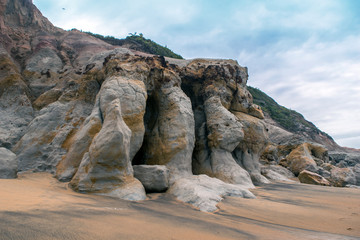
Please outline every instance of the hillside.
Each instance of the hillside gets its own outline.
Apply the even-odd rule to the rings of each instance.
[[[99,34],[95,34],[90,32],[85,32],[88,34],[104,41],[112,45],[117,46],[121,46],[129,48],[134,50],[143,52],[155,55],[157,55],[179,59],[184,59],[180,55],[175,53],[171,50],[165,46],[165,47],[160,45],[153,41],[149,39],[146,39],[141,32],[138,36],[136,33],[126,37],[125,39],[119,39],[112,36],[104,36]]]
[[[266,117],[271,119],[275,121],[278,126],[294,134],[302,136],[311,141],[322,144],[333,150],[341,148],[335,143],[332,137],[327,134],[319,129],[311,122],[306,120],[303,115],[293,110],[287,108],[278,104],[275,100],[259,89],[250,86],[246,86],[253,97],[253,102],[261,107]]]

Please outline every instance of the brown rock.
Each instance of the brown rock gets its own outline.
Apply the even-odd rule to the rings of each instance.
[[[316,163],[313,158],[311,154],[311,147],[312,145],[308,143],[303,143],[293,150],[290,153],[286,158],[288,168],[297,176],[303,170],[316,167]]]
[[[330,186],[330,182],[321,176],[315,173],[305,170],[301,171],[301,172],[298,177],[301,183],[312,184],[317,185]]]

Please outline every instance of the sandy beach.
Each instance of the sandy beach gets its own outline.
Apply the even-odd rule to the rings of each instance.
[[[154,194],[148,195],[148,200],[137,202],[131,202],[99,196],[79,194],[68,188],[66,183],[59,182],[47,173],[24,173],[17,179],[0,179],[0,239],[75,239],[198,239],[340,239],[360,239],[360,189],[325,187],[292,183],[275,183],[256,188],[252,191],[258,199],[246,199],[229,197],[219,204],[219,211],[212,213],[203,213],[186,204],[178,201],[168,194]]]

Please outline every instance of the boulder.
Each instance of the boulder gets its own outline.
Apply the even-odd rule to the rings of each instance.
[[[147,193],[148,192],[163,192],[167,190],[169,186],[169,170],[166,166],[156,165],[135,165],[133,166],[134,172],[134,177],[140,181],[143,185]]]
[[[342,168],[334,167],[330,172],[331,175],[329,180],[333,186],[338,187],[344,187],[347,185],[356,185],[357,179],[356,181],[356,176],[352,170],[353,169],[347,168]]]
[[[201,211],[208,212],[212,212],[218,209],[216,206],[219,202],[223,200],[223,197],[230,196],[240,197],[247,198],[255,198],[255,196],[248,190],[237,185],[225,183],[217,178],[212,178],[206,175],[195,175],[190,177],[178,179],[169,189],[167,192],[174,195],[178,200],[188,203],[199,209]]]
[[[290,152],[290,154],[286,156],[286,160],[288,168],[295,174],[295,176],[299,175],[300,172],[306,169],[309,170],[315,170],[317,165],[313,158],[311,154],[311,151],[312,145],[308,143],[303,143]]]
[[[267,178],[274,181],[278,181],[295,182],[290,178],[295,178],[295,176],[292,172],[285,168],[281,166],[277,165],[269,165],[265,166],[262,166],[261,169],[261,174],[265,176]]]
[[[353,171],[355,175],[356,181],[356,185],[360,186],[360,164],[356,164],[353,169]]]
[[[336,151],[338,152],[336,152],[332,151],[334,152],[329,152],[329,159],[331,163],[332,164],[338,167],[353,167],[357,164],[360,164],[360,153],[356,152],[349,153],[345,152]]]
[[[305,170],[303,170],[299,175],[298,177],[301,183],[312,184],[317,185],[330,186],[330,184],[328,180],[327,180],[323,177],[318,174]]]
[[[7,179],[16,178],[17,176],[17,161],[16,156],[14,153],[7,149],[2,147],[0,147],[0,179]]]

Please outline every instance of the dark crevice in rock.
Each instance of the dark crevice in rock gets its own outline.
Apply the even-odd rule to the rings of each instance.
[[[146,108],[145,112],[144,117],[145,132],[143,142],[141,147],[133,159],[132,162],[133,165],[141,165],[146,164],[146,150],[148,143],[149,139],[148,138],[149,133],[151,132],[155,125],[159,114],[158,105],[155,94],[151,95],[149,95],[146,104]]]
[[[182,81],[181,88],[186,95],[190,98],[192,105],[192,109],[194,114],[195,124],[195,145],[192,156],[192,170],[194,175],[201,174],[197,171],[199,164],[204,164],[204,160],[205,161],[210,158],[211,153],[209,148],[207,138],[208,134],[208,129],[206,125],[206,117],[204,107],[204,101],[203,97],[201,93],[203,79],[198,79],[183,77]],[[208,167],[210,172],[212,171],[211,163]]]

